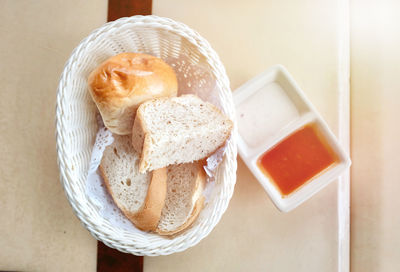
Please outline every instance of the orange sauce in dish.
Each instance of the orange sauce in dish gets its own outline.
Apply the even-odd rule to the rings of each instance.
[[[271,178],[283,196],[286,196],[293,192],[328,167],[338,161],[337,156],[318,131],[316,125],[311,123],[306,125],[293,133],[266,152],[258,159],[257,163],[262,172]]]

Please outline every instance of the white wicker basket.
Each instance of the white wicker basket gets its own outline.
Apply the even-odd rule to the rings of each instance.
[[[164,238],[155,234],[132,233],[116,228],[103,218],[87,198],[85,191],[85,182],[92,149],[97,131],[96,116],[97,110],[88,93],[87,78],[90,72],[103,61],[109,57],[122,52],[137,52],[148,53],[162,58],[173,66],[178,75],[179,87],[185,89],[196,88],[210,89],[213,85],[218,105],[235,122],[234,106],[226,72],[216,53],[205,39],[185,25],[166,18],[151,16],[135,16],[128,18],[124,18],[106,24],[94,31],[78,45],[68,60],[61,77],[58,89],[56,119],[58,159],[62,183],[66,194],[77,216],[94,237],[108,245],[121,251],[138,255],[165,255],[182,251],[194,245],[207,236],[219,221],[226,209],[233,192],[236,179],[236,124],[232,136],[228,142],[225,156],[217,171],[215,185],[211,193],[210,199],[193,226],[185,232],[172,239]],[[201,72],[193,71],[193,67],[201,67]]]

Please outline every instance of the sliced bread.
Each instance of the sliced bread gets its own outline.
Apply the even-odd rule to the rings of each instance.
[[[169,98],[159,98],[148,101],[139,106],[135,119],[133,129],[132,142],[135,149],[140,155],[139,171],[142,173],[174,164],[187,163],[203,159],[210,155],[225,143],[229,136],[233,127],[233,122],[216,107],[210,103],[203,101],[195,95],[182,95],[184,96]]]
[[[169,166],[167,169],[167,194],[164,207],[162,211],[160,220],[156,232],[162,235],[175,235],[189,227],[195,220],[203,207],[204,200],[203,191],[205,186],[206,176],[201,163],[196,162],[194,163],[189,163]]]
[[[100,172],[104,180],[106,186],[115,203],[128,219],[140,229],[146,231],[154,231],[157,227],[164,204],[166,195],[166,189],[167,171],[165,167],[145,174],[140,174],[138,170],[139,157],[132,147],[131,136],[124,136],[114,135],[114,142],[105,149],[100,167]]]

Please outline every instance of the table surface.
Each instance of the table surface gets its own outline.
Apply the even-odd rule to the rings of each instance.
[[[219,55],[227,70],[233,90],[273,65],[283,64],[295,78],[336,134],[339,130],[339,108],[341,91],[340,72],[341,67],[340,44],[342,37],[339,28],[339,22],[344,19],[342,1],[323,1],[319,0],[290,2],[284,1],[252,1],[250,5],[244,6],[242,1],[220,1],[206,0],[194,2],[175,0],[154,0],[153,5],[153,14],[167,17],[184,22],[196,30],[207,39]],[[338,200],[338,183],[334,182],[304,204],[287,214],[278,211],[260,185],[238,156],[237,185],[228,209],[213,232],[195,247],[178,254],[154,258],[144,257],[144,271],[203,271],[208,269],[216,271],[338,271],[339,265]],[[194,12],[203,16],[193,16]]]
[[[0,36],[3,42],[0,46],[0,78],[3,85],[0,92],[0,144],[1,148],[0,181],[0,270],[59,271],[96,271],[96,241],[74,215],[59,181],[56,159],[54,129],[55,98],[58,80],[64,64],[74,47],[93,29],[104,23],[107,17],[107,0],[63,1],[59,0],[19,1],[4,0],[0,2]],[[351,146],[353,165],[351,173],[351,269],[355,271],[399,271],[400,219],[397,213],[400,201],[396,194],[400,186],[398,161],[400,130],[396,123],[399,113],[400,84],[396,73],[400,62],[400,30],[397,15],[400,10],[399,2],[391,1],[354,0],[350,6],[351,28]],[[340,87],[340,41],[338,29],[345,1],[312,0],[292,1],[257,0],[247,3],[223,0],[212,1],[154,0],[153,14],[170,17],[187,24],[198,31],[213,45],[226,67],[233,89],[274,64],[280,63],[286,66],[335,132],[339,129],[338,99]],[[181,253],[163,257],[144,257],[145,271],[226,271],[338,271],[337,199],[338,183],[333,183],[294,211],[287,214],[279,213],[239,157],[238,162],[238,177],[234,195],[227,212],[212,233],[195,247]]]

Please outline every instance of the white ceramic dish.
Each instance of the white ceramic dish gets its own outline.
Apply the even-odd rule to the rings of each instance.
[[[237,116],[239,131],[238,150],[241,157],[268,194],[278,209],[284,212],[290,211],[311,197],[331,182],[337,179],[351,164],[349,156],[345,153],[326,123],[285,68],[281,65],[277,65],[249,81],[234,91],[234,100],[237,111]],[[297,130],[311,123],[315,125],[337,157],[337,162],[315,176],[289,195],[282,196],[273,181],[265,175],[257,165],[257,160],[266,152]]]

